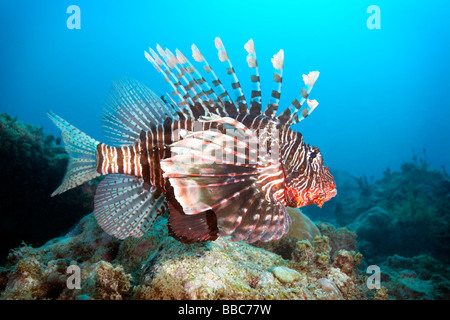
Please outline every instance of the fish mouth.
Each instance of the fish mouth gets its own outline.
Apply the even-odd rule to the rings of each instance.
[[[324,188],[318,188],[306,191],[303,195],[297,199],[297,207],[301,207],[313,204],[316,204],[320,209],[324,203],[328,201],[337,195],[337,192],[335,184],[330,184]]]
[[[303,190],[299,190],[294,187],[287,186],[285,190],[286,205],[290,207],[294,207],[298,208],[314,204],[321,208],[325,202],[329,201],[329,200],[337,195],[336,185],[333,176],[329,173],[328,168],[325,168],[324,174],[324,178],[320,179],[318,184],[314,187]]]

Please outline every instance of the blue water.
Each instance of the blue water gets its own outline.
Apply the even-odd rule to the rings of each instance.
[[[420,154],[426,147],[427,160],[433,167],[450,166],[450,143],[448,126],[450,115],[450,23],[450,1],[442,1],[269,1],[120,1],[43,1],[0,1],[0,111],[19,116],[21,121],[44,126],[46,133],[60,134],[44,114],[50,109],[98,140],[105,141],[101,127],[102,105],[107,96],[112,80],[126,76],[140,80],[160,96],[171,90],[143,55],[145,50],[158,44],[173,50],[177,47],[189,58],[191,43],[196,44],[225,84],[227,79],[224,67],[218,60],[214,42],[216,35],[222,38],[248,99],[250,95],[250,74],[245,60],[246,54],[243,46],[250,38],[254,39],[262,82],[263,104],[268,102],[272,83],[272,66],[269,59],[282,48],[285,56],[281,105],[286,106],[296,97],[302,86],[302,74],[317,70],[322,72],[310,96],[321,103],[311,116],[296,127],[304,134],[306,142],[318,146],[331,170],[343,169],[359,175],[378,176],[388,167],[396,170],[403,161],[411,160],[413,152]],[[66,22],[70,15],[66,11],[71,4],[81,8],[81,29],[68,29]],[[373,3],[380,8],[381,29],[369,29],[366,22],[370,15],[365,11]]]

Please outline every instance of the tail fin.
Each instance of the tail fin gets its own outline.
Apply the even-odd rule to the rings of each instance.
[[[59,187],[52,193],[52,197],[82,184],[101,175],[101,174],[96,171],[96,146],[100,143],[73,126],[49,110],[48,116],[61,131],[61,134],[65,144],[65,148],[69,155],[69,162],[63,181]]]

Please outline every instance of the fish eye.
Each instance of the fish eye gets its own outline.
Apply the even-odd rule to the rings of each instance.
[[[314,151],[310,153],[310,158],[313,159],[317,156],[316,151]]]

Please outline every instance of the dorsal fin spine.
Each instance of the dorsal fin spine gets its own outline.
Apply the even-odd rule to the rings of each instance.
[[[284,111],[279,117],[280,118],[286,120],[290,124],[295,124],[299,122],[305,118],[317,107],[318,103],[314,100],[312,101],[308,99],[309,95],[319,75],[319,71],[312,71],[307,75],[303,75],[304,86],[301,90],[299,96],[295,99],[292,102]],[[302,105],[307,99],[308,101],[307,106],[302,110]],[[299,111],[301,116],[298,116]]]
[[[170,62],[169,67],[175,71],[174,73],[177,79],[179,79],[180,83],[182,83],[183,87],[188,94],[191,99],[191,101],[195,101],[196,102],[201,103],[201,99],[198,96],[198,94],[195,89],[195,86],[190,83],[186,76],[187,72],[186,70],[180,63],[170,50],[166,49],[165,52],[165,59]]]
[[[192,45],[193,58],[202,65],[203,69],[208,73],[212,81],[212,87],[207,83],[202,76],[192,65],[186,57],[176,48],[176,56],[169,49],[164,50],[157,44],[157,50],[160,56],[150,49],[150,54],[146,53],[147,58],[163,76],[174,90],[173,94],[179,100],[173,104],[181,110],[174,113],[193,118],[203,115],[218,114],[222,116],[228,116],[238,113],[249,113],[247,102],[240,84],[221,39],[217,37],[215,41],[215,46],[218,51],[219,60],[227,64],[227,74],[232,78],[231,85],[236,99],[232,99],[211,67],[195,45]],[[265,116],[276,118],[290,125],[298,123],[310,114],[318,105],[317,101],[308,99],[309,94],[320,72],[314,71],[302,76],[306,86],[300,91],[300,97],[296,98],[283,112],[277,112],[280,102],[284,60],[284,51],[280,50],[271,60],[274,68],[274,85],[269,102],[263,112]],[[247,63],[251,71],[252,93],[250,104],[250,114],[261,114],[261,87],[255,49],[253,40],[251,39],[243,46],[247,52]],[[306,107],[301,108],[305,101],[309,102]]]
[[[164,58],[167,62],[168,66],[174,70],[176,76],[180,81],[191,99],[191,100],[186,103],[191,107],[186,107],[187,109],[191,109],[194,119],[202,115],[210,115],[210,110],[208,107],[213,104],[207,97],[204,93],[202,89],[195,80],[181,63],[178,59],[170,50],[166,49]],[[180,51],[178,55],[184,61],[186,60]],[[190,103],[190,101],[194,101],[198,105],[194,107],[194,103]],[[201,106],[201,109],[198,107]]]
[[[235,104],[239,106],[239,113],[248,113],[247,101],[246,100],[239,81],[224,46],[220,38],[216,37],[215,40],[215,45],[218,51],[219,61],[227,63],[227,74],[231,76],[232,81],[231,85],[235,94]]]
[[[184,69],[185,69],[186,75],[195,86],[197,93],[200,97],[201,102],[203,106],[207,108],[205,110],[207,115],[210,113],[208,109],[215,109],[214,104],[219,102],[217,96],[209,85],[204,79],[201,75],[193,66],[189,60],[176,48],[176,53],[178,61],[179,61]]]
[[[159,73],[161,73],[166,83],[167,83],[171,86],[174,91],[173,90],[173,94],[177,99],[179,104],[182,104],[184,100],[174,83],[170,80],[167,74],[160,66],[152,56],[146,52],[145,51],[147,60],[152,63],[152,64]],[[150,49],[150,51],[154,51],[152,50]]]
[[[224,102],[229,102],[227,103],[233,104],[233,102],[231,98],[226,90],[222,84],[212,68],[207,61],[200,52],[198,48],[197,48],[194,43],[191,48],[193,52],[193,56],[196,61],[201,63],[205,72],[207,72],[211,79],[213,85],[217,91],[216,92],[218,99],[222,104],[222,106]],[[223,107],[224,112],[226,112],[224,108]]]
[[[257,114],[261,114],[261,106],[262,102],[261,95],[261,89],[259,73],[257,62],[256,52],[255,51],[253,39],[251,39],[243,46],[248,53],[247,58],[247,63],[251,71],[251,75],[252,89],[250,104],[250,113]]]
[[[124,125],[124,123],[117,120],[115,115],[108,111],[105,106],[104,111],[104,116],[103,120],[106,124],[101,125],[105,128],[106,133],[110,134],[110,139],[115,143],[117,143],[121,145],[126,144],[132,139],[136,139],[140,138],[136,134],[129,130],[128,126]]]
[[[131,90],[130,83],[120,78],[119,82],[121,86],[117,88],[119,93],[126,97],[127,97],[126,102],[127,109],[130,115],[132,115],[135,122],[139,122],[142,127],[149,126],[149,125],[158,121],[153,112],[157,113],[160,118],[165,116],[159,113],[156,103],[154,108],[150,109],[148,113],[144,113],[140,108],[134,108],[132,105],[132,97],[135,101],[139,99],[153,100],[153,98],[145,95],[144,91],[139,91],[140,97],[136,91]],[[141,89],[139,82],[135,85]],[[121,108],[119,105],[119,109]]]
[[[173,107],[166,104],[156,95],[150,90],[136,80],[130,79],[123,79],[114,81],[111,87],[109,98],[104,104],[104,115],[103,120],[107,135],[115,145],[118,141],[120,146],[126,144],[132,144],[138,139],[142,130],[147,130],[152,127],[157,125],[163,123],[166,118],[177,118],[173,113]]]
[[[110,105],[111,109],[116,112],[115,118],[118,119],[120,118],[127,126],[128,127],[135,127],[139,125],[144,126],[147,124],[141,122],[141,118],[137,117],[129,101],[129,97],[131,90],[125,90],[125,84],[122,80],[118,80],[120,85],[117,85],[117,83],[113,83],[113,85],[116,90],[113,91],[112,96],[115,99],[122,97],[122,104],[119,106],[114,105]]]
[[[179,80],[167,65],[168,64],[164,63],[152,49],[150,49],[150,52],[157,62],[159,61],[159,65],[163,67],[167,75],[170,82],[176,89],[174,95],[180,99],[179,104],[184,106],[188,103],[194,104],[192,100],[189,96],[187,92],[184,88]],[[166,54],[158,44],[157,49],[159,53],[163,58],[167,62]],[[188,115],[192,117],[192,115],[189,108],[187,108]],[[181,98],[177,95],[180,94]],[[159,60],[155,58],[158,57]],[[187,109],[182,109],[185,110]]]
[[[183,56],[185,60],[184,66],[193,79],[199,84],[202,89],[202,90],[207,97],[211,102],[218,102],[218,97],[206,81],[202,76],[195,68],[190,61],[186,58]],[[182,54],[177,48],[177,54]]]
[[[277,54],[275,54],[271,60],[274,68],[274,73],[273,78],[274,82],[274,86],[271,92],[271,97],[267,106],[266,105],[265,114],[268,116],[275,117],[277,112],[280,100],[282,83],[282,78],[284,62],[284,51],[280,50]]]
[[[193,89],[194,96],[193,97],[203,108],[205,115],[210,115],[210,109],[215,103],[210,99],[206,93],[203,88],[198,82],[195,77],[192,76],[193,70],[192,72],[193,67],[189,67],[189,62],[181,52],[176,48],[176,60],[178,63],[179,68],[183,74],[187,81],[187,85]]]

